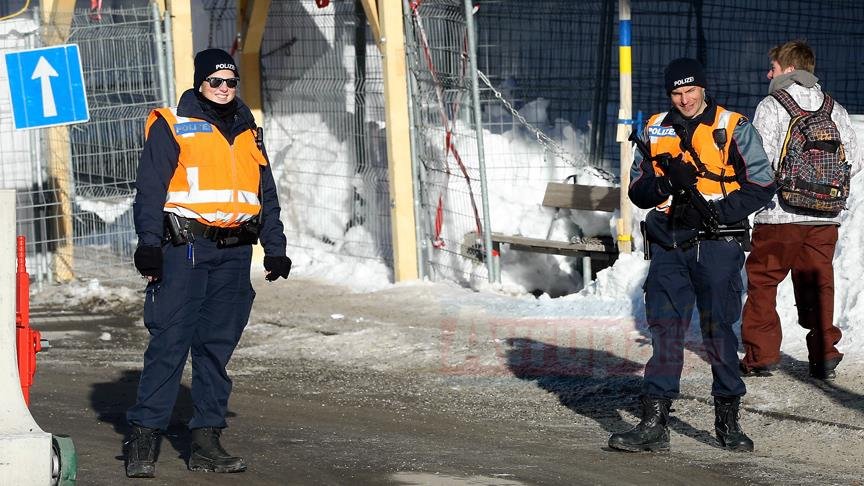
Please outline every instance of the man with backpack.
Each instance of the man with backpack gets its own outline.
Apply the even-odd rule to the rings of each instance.
[[[851,175],[860,169],[861,156],[847,111],[822,90],[814,73],[815,57],[811,48],[803,41],[791,41],[769,50],[771,65],[766,78],[770,79],[769,94],[757,107],[753,123],[763,140],[763,145],[776,174],[778,192],[766,208],[756,214],[752,242],[752,251],[747,259],[748,295],[742,318],[742,340],[746,353],[740,365],[744,375],[770,375],[770,369],[780,361],[781,323],[776,308],[777,286],[791,271],[799,324],[809,331],[806,337],[810,375],[817,379],[832,379],[843,355],[836,347],[842,331],[833,324],[834,281],[832,262],[838,236],[839,214],[845,207]]]

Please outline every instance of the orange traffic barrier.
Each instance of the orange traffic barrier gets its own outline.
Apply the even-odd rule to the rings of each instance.
[[[30,328],[29,299],[29,275],[26,269],[26,249],[24,236],[18,236],[16,252],[17,261],[16,284],[16,335],[18,368],[22,391],[25,402],[29,408],[29,393],[36,370],[36,353],[42,350],[40,331]]]

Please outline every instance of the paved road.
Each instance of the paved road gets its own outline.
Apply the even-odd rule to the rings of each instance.
[[[358,398],[358,406],[345,397],[334,399],[332,390],[311,390],[308,397],[287,396],[278,389],[279,380],[271,380],[267,390],[239,385],[232,398],[230,426],[225,435],[226,448],[247,457],[250,469],[245,474],[224,476],[186,471],[183,459],[189,443],[179,420],[192,414],[187,388],[181,396],[177,419],[162,444],[155,484],[229,484],[272,485],[303,484],[711,484],[729,484],[721,468],[707,469],[701,465],[677,464],[673,455],[622,454],[599,449],[568,430],[550,438],[547,430],[527,428],[524,423],[467,420],[457,414],[437,412],[402,403],[398,397],[369,405],[367,396]],[[118,370],[99,362],[77,370],[61,365],[42,363],[39,380],[33,391],[33,414],[44,430],[71,435],[79,454],[79,485],[115,485],[125,481],[119,450],[124,431],[123,412],[133,399],[137,376],[136,370]]]
[[[188,388],[182,388],[171,427],[162,443],[156,479],[145,484],[181,485],[402,484],[495,484],[699,485],[761,484],[747,479],[752,464],[739,463],[734,454],[723,453],[724,461],[694,461],[692,454],[627,454],[604,449],[606,431],[572,421],[547,421],[532,415],[532,409],[556,409],[567,418],[567,413],[549,393],[514,377],[449,377],[423,369],[396,372],[285,357],[254,357],[239,355],[231,364],[236,386],[230,404],[230,426],[223,436],[226,449],[247,458],[249,470],[244,474],[224,475],[188,472],[184,462],[189,439],[182,424],[192,415]],[[78,451],[80,485],[115,485],[130,482],[124,475],[119,446],[127,429],[122,416],[133,400],[146,336],[136,312],[121,316],[37,307],[33,312],[35,325],[52,341],[53,348],[39,355],[38,372],[32,394],[32,414],[45,431],[71,435]],[[309,307],[297,315],[323,312]],[[526,393],[540,397],[525,400]]]

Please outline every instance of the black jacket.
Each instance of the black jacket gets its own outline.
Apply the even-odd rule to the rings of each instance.
[[[160,246],[163,238],[163,211],[169,183],[177,167],[180,149],[166,121],[160,118],[152,124],[141,154],[136,181],[136,195],[133,207],[134,222],[140,246]],[[287,243],[280,217],[280,207],[276,187],[268,157],[268,164],[262,168],[261,176],[262,196],[261,228],[259,238],[267,256],[285,256]],[[235,98],[237,105],[233,120],[226,121],[219,118],[215,111],[204,102],[198,99],[193,89],[183,92],[177,107],[177,115],[205,120],[216,126],[229,143],[233,144],[234,138],[246,130],[256,127],[251,111],[239,98]]]

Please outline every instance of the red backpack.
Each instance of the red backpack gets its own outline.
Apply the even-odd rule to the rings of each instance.
[[[791,118],[780,156],[776,177],[781,201],[805,214],[827,217],[834,217],[844,209],[850,186],[850,170],[838,129],[831,117],[834,101],[826,92],[822,105],[814,112],[803,110],[786,90],[776,90],[770,94],[786,109]]]

